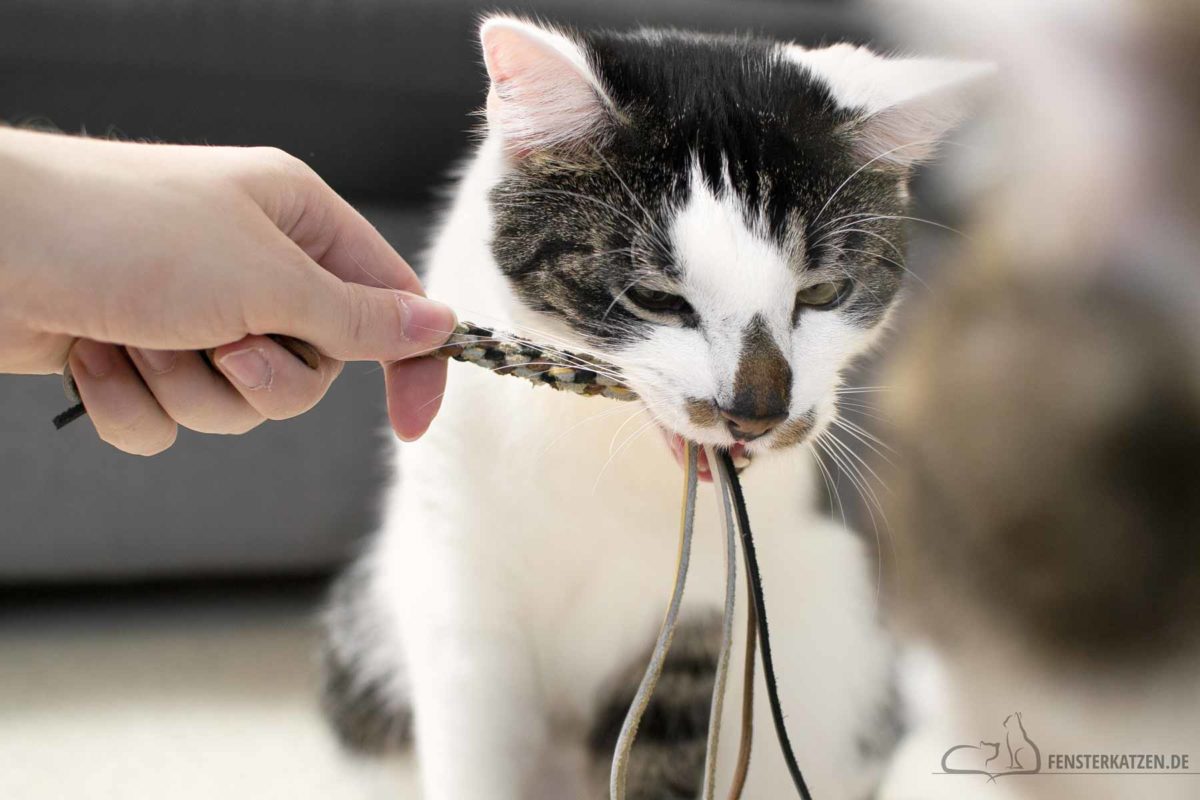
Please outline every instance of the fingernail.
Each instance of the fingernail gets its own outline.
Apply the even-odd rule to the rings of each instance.
[[[171,350],[161,350],[138,348],[137,351],[140,357],[145,361],[152,371],[159,374],[166,373],[172,370],[175,365],[177,358],[177,351]]]
[[[109,345],[87,340],[79,340],[76,344],[73,351],[83,368],[90,376],[98,378],[108,373],[112,367],[113,348]]]
[[[271,366],[263,351],[258,348],[248,348],[227,354],[219,359],[219,364],[223,370],[244,387],[253,390],[269,389],[272,381],[272,371]]]
[[[406,294],[396,294],[400,308],[401,322],[405,338],[409,341],[417,344],[434,345],[443,343],[449,336],[457,323],[457,318],[453,310],[445,305],[418,295]]]

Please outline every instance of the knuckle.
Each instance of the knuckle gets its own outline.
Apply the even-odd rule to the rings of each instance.
[[[281,173],[289,178],[307,181],[315,178],[316,174],[303,160],[277,147],[252,148],[259,151],[256,155],[264,167],[272,172]]]
[[[286,168],[299,160],[283,149],[273,146],[257,146],[246,149],[249,154],[263,164],[280,168]]]
[[[282,187],[306,187],[312,185],[319,179],[314,171],[302,160],[276,147],[230,148],[238,151],[230,162],[229,175],[234,183],[252,191],[256,188],[262,193],[268,193],[268,187],[275,193]]]
[[[361,342],[370,334],[374,327],[375,309],[368,295],[364,292],[355,290],[352,285],[346,283],[346,309],[344,334],[347,342]]]

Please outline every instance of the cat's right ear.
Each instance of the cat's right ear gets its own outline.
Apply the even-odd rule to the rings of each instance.
[[[576,149],[610,129],[614,117],[612,101],[590,64],[584,47],[562,32],[511,17],[493,16],[483,22],[480,32],[484,60],[491,82],[487,103],[488,128],[501,138],[508,155],[519,158],[534,152],[558,148]]]

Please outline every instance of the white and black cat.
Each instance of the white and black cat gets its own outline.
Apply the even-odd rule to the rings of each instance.
[[[959,88],[980,71],[969,64],[886,58],[846,44],[815,50],[767,40],[659,31],[581,34],[494,16],[480,30],[490,83],[486,136],[468,165],[431,254],[428,291],[471,320],[605,358],[619,367],[643,401],[634,407],[540,389],[472,367],[455,367],[439,421],[423,440],[399,448],[399,474],[381,534],[340,586],[330,616],[330,707],[348,740],[377,746],[413,721],[426,800],[596,796],[588,776],[605,770],[612,727],[632,691],[626,674],[643,660],[659,623],[675,558],[680,475],[671,458],[683,437],[752,459],[743,479],[758,538],[787,724],[807,781],[821,800],[865,797],[872,791],[892,739],[890,646],[877,621],[875,570],[862,540],[816,510],[813,443],[830,429],[844,369],[876,341],[903,287],[903,225],[910,171],[959,115]],[[692,619],[641,736],[631,798],[695,796],[712,673],[707,621],[722,599],[722,567],[714,500],[701,506],[685,613]],[[745,796],[783,798],[793,791],[781,757],[761,732]],[[738,738],[729,733],[721,746],[728,767]]]

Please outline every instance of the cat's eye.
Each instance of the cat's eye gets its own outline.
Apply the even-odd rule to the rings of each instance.
[[[665,291],[638,286],[634,286],[626,291],[625,296],[632,302],[643,309],[657,313],[674,314],[690,314],[693,310],[689,303],[682,297]]]
[[[823,310],[833,308],[842,303],[851,293],[852,283],[848,278],[840,281],[832,281],[815,284],[800,290],[796,297],[798,311],[801,306],[817,310]]]

